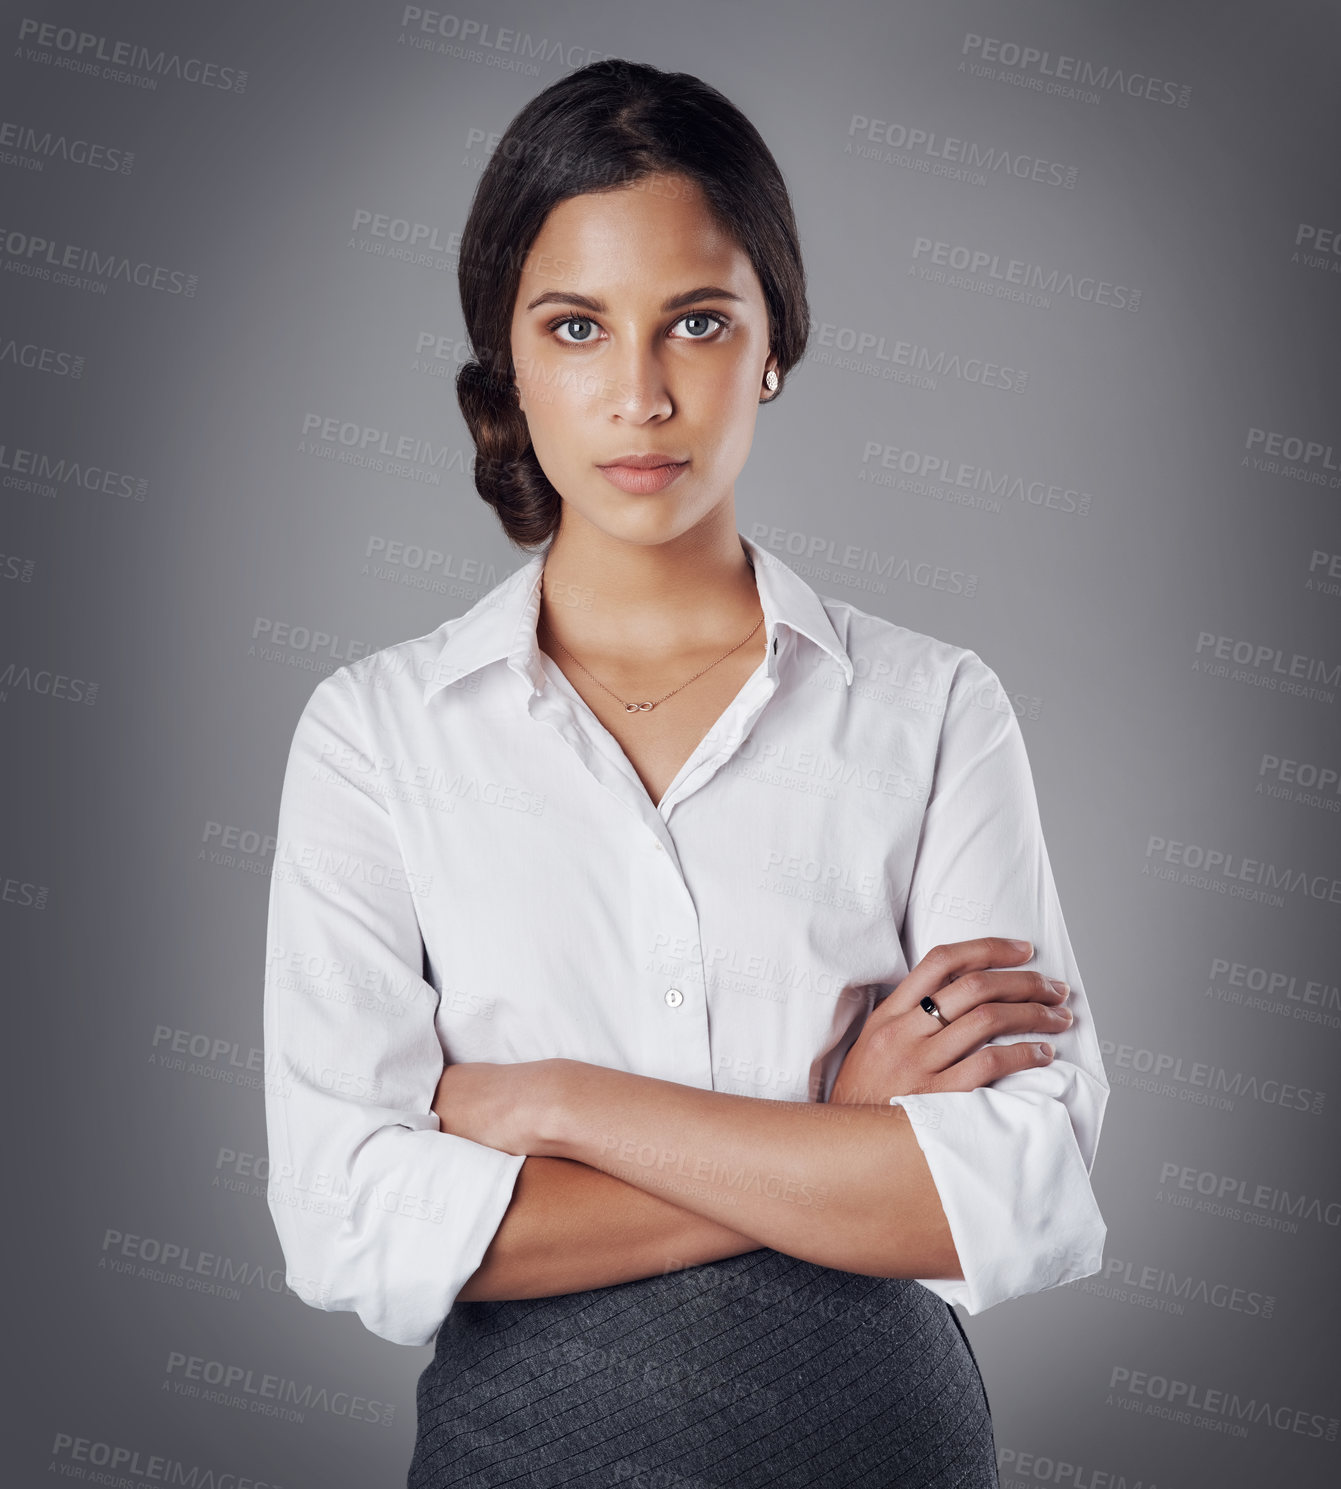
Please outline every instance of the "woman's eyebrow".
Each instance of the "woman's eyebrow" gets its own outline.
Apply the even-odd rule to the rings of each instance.
[[[664,313],[704,299],[721,299],[741,302],[743,297],[719,286],[705,285],[675,296],[665,301],[659,309]],[[580,306],[598,313],[604,313],[607,307],[603,302],[595,298],[576,293],[557,290],[547,290],[532,300],[525,306],[528,311],[541,305],[550,303]]]

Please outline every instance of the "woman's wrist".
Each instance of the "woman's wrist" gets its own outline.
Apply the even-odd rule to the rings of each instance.
[[[576,1084],[579,1073],[599,1069],[579,1061],[561,1057],[551,1057],[531,1063],[525,1107],[526,1151],[530,1156],[571,1157],[568,1147],[571,1136],[571,1115],[575,1107]]]
[[[568,1156],[564,1144],[569,1132],[567,1113],[573,1108],[567,1096],[573,1073],[582,1063],[557,1057],[525,1062],[459,1062],[445,1066],[431,1107],[439,1119],[439,1131],[507,1152],[529,1156]]]

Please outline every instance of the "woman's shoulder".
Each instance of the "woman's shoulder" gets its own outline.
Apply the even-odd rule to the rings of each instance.
[[[463,675],[451,639],[479,606],[440,623],[430,631],[389,644],[347,662],[325,675],[313,688],[302,711],[304,721],[335,726],[370,740],[413,733],[431,711],[427,706],[438,689],[449,684],[462,691],[475,691],[481,683],[477,669]]]
[[[420,696],[426,684],[440,673],[440,662],[452,634],[468,617],[468,612],[442,622],[430,631],[385,646],[345,665],[346,685],[356,691],[385,693],[402,690]]]
[[[977,650],[915,629],[864,610],[848,599],[821,594],[817,595],[853,664],[855,679],[917,681],[920,690],[947,700],[952,691],[1000,684],[996,674]]]
[[[451,685],[471,692],[479,687],[478,667],[506,653],[511,624],[523,586],[534,577],[525,563],[482,594],[467,609],[442,621],[430,631],[391,643],[340,666],[318,683],[311,699],[354,702],[368,715],[381,718],[408,709],[420,709],[440,688]]]
[[[424,690],[444,642],[445,624],[425,634],[388,645],[342,665],[321,677],[308,694],[296,726],[295,739],[328,742],[332,739],[342,740],[350,747],[369,750],[379,747],[378,742],[404,733],[404,726],[423,713]]]
[[[996,670],[975,649],[938,638],[865,611],[844,599],[818,596],[847,651],[854,668],[853,692],[921,713],[931,734],[941,742],[953,737],[962,747],[986,751],[1000,746],[1022,748],[1021,719],[1038,719],[1044,700],[1025,691],[1009,691]]]

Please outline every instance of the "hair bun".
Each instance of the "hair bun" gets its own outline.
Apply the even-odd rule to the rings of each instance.
[[[459,369],[456,381],[457,400],[477,451],[472,472],[477,493],[494,509],[510,538],[521,547],[534,547],[544,543],[557,527],[562,501],[543,472],[531,446],[528,425],[518,405],[513,381],[500,378],[478,361],[470,361]]]

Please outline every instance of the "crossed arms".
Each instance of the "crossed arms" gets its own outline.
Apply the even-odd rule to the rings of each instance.
[[[571,1060],[545,1060],[507,1066],[476,1062],[446,1066],[433,1104],[443,1131],[525,1156],[506,1215],[480,1265],[457,1295],[466,1302],[544,1296],[601,1287],[767,1247],[830,1267],[873,1276],[963,1279],[963,1273],[945,1213],[906,1109],[888,1104],[890,1095],[977,1089],[1013,1071],[1047,1065],[1052,1055],[1047,1043],[986,1044],[997,1034],[1057,1033],[1070,1025],[1064,984],[997,964],[1027,959],[1033,948],[997,937],[935,947],[874,1012],[845,1059],[828,1104],[782,1102],[705,1090]],[[918,1005],[930,993],[951,1022],[944,1028]]]

